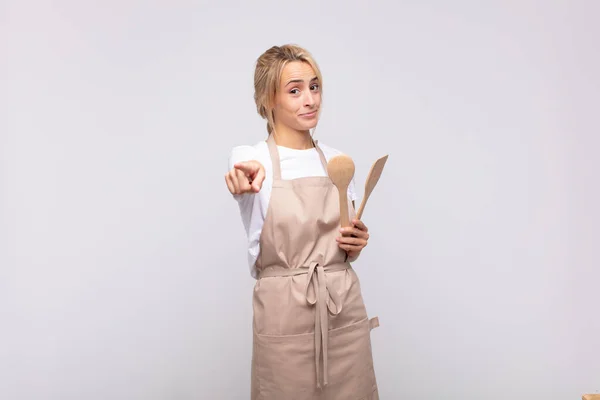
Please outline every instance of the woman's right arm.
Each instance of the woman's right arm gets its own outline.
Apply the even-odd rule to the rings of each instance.
[[[252,217],[255,211],[256,203],[259,199],[256,195],[258,191],[262,188],[262,182],[261,178],[255,179],[250,185],[250,179],[243,170],[248,163],[253,164],[252,162],[259,158],[257,148],[250,146],[239,146],[232,149],[229,158],[229,169],[225,177],[227,187],[238,204],[241,218],[248,236],[250,233]],[[255,162],[262,166],[261,162]],[[263,176],[264,178],[264,166],[263,169]],[[252,186],[256,187],[253,190]]]

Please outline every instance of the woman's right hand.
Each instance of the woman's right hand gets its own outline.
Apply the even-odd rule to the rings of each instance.
[[[264,167],[260,162],[253,160],[234,164],[234,168],[225,175],[227,186],[231,194],[237,195],[247,193],[257,193],[261,190],[265,175]]]

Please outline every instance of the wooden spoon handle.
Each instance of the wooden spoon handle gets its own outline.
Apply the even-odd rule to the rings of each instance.
[[[348,203],[347,194],[347,190],[339,190],[340,215],[340,221],[341,227],[346,227],[350,226],[349,219]]]

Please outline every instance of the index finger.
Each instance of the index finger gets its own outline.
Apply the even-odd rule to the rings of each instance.
[[[234,168],[239,170],[243,172],[247,175],[251,175],[255,173],[256,167],[249,163],[243,162],[238,163],[234,164]]]

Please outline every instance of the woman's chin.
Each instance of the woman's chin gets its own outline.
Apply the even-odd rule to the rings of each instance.
[[[315,118],[314,121],[299,121],[301,122],[297,125],[300,127],[300,130],[310,130],[314,129],[317,125],[318,123],[318,119]]]

